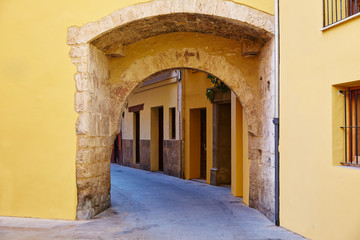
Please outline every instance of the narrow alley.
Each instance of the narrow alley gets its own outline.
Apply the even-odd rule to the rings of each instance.
[[[99,214],[93,219],[85,221],[73,221],[4,217],[0,217],[0,239],[90,239],[187,239],[205,240],[217,239],[303,239],[302,237],[275,225],[256,210],[245,206],[240,199],[232,196],[228,187],[216,187],[203,183],[175,178],[161,173],[144,171],[112,164],[111,168],[112,196],[112,207]]]

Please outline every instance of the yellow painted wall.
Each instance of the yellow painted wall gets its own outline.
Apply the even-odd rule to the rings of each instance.
[[[242,197],[245,204],[249,206],[249,192],[250,180],[249,176],[250,166],[250,161],[248,158],[248,134],[247,119],[240,102],[232,91],[231,96],[231,125],[232,132],[231,139],[231,193],[235,196]]]
[[[1,155],[0,164],[0,215],[71,219],[75,218],[76,205],[75,163],[76,147],[75,124],[77,116],[74,110],[74,100],[75,86],[73,77],[75,69],[68,56],[69,48],[66,44],[67,27],[75,25],[81,26],[91,21],[95,21],[122,7],[146,1],[142,0],[122,0],[90,1],[82,0],[72,1],[68,0],[56,1],[39,0],[35,1],[19,0],[15,1],[5,0],[0,2],[0,27],[2,34],[0,41],[0,50],[1,54],[0,65],[1,84],[0,93],[0,151]],[[267,4],[260,6],[254,1],[248,0],[246,4],[271,12],[272,8]]]
[[[6,0],[0,2],[0,27],[2,35],[0,39],[0,79],[1,83],[0,94],[1,98],[0,107],[0,215],[47,218],[74,219],[76,215],[76,197],[75,168],[76,146],[75,124],[77,116],[74,110],[74,101],[75,85],[74,80],[75,66],[71,63],[68,53],[70,49],[66,44],[67,27],[74,25],[82,25],[107,15],[117,9],[139,1],[124,0],[94,1],[76,0],[52,1],[42,0],[32,1],[22,0],[14,1]]]
[[[245,204],[249,205],[249,170],[248,147],[248,132],[246,117],[240,102],[232,91],[231,96],[231,125],[232,132],[231,139],[231,193],[236,196],[242,197]]]
[[[171,78],[173,79],[163,81],[164,85],[153,88],[152,84],[148,86],[147,90],[143,91],[143,88],[136,89],[134,93],[128,98],[128,107],[135,106],[140,104],[144,104],[144,109],[140,111],[140,139],[145,139],[149,140],[151,131],[151,107],[163,107],[164,125],[164,140],[169,140],[169,108],[176,107],[176,139],[179,139],[179,129],[178,116],[179,116],[177,104],[177,93],[178,83],[176,82],[176,78]],[[123,139],[133,139],[133,112],[128,112],[128,108],[124,111],[123,128]]]
[[[206,88],[213,87],[213,85],[207,77],[207,73],[190,70],[184,70],[183,80],[184,92],[184,103],[185,133],[185,179],[200,178],[200,157],[198,151],[191,151],[192,147],[199,148],[200,140],[196,137],[200,137],[200,133],[193,133],[199,130],[200,116],[200,112],[195,110],[202,108],[206,108],[207,120],[207,174],[206,182],[210,184],[210,173],[213,163],[213,125],[212,121],[213,117],[213,107],[205,95]],[[233,195],[242,197],[245,204],[249,205],[249,174],[248,145],[248,135],[246,118],[239,101],[234,93],[232,93],[232,114],[232,151],[231,156],[232,166],[231,191]]]
[[[246,116],[244,111],[242,111],[242,124],[243,132],[242,130],[243,158],[243,202],[247,205],[249,205],[249,200],[250,182],[250,161],[248,157],[248,127],[246,119]]]
[[[190,163],[191,159],[197,159],[200,157],[196,154],[192,156],[190,150],[189,152],[191,142],[190,141],[190,109],[206,108],[206,113],[207,143],[206,141],[207,149],[207,183],[210,183],[210,170],[212,167],[212,154],[213,150],[212,143],[213,145],[212,134],[212,105],[207,98],[205,94],[206,92],[206,88],[212,87],[213,85],[207,77],[208,74],[203,72],[190,70],[184,70],[183,75],[183,88],[184,108],[183,113],[185,121],[185,178],[189,179],[196,175],[190,173],[195,172],[190,169],[191,164]]]
[[[292,1],[280,0],[280,7],[280,45],[281,52],[280,79],[280,217],[281,225],[312,239],[360,239],[359,223],[360,219],[360,206],[357,202],[360,198],[360,168],[343,167],[338,166],[341,159],[338,149],[343,147],[343,137],[339,131],[341,119],[343,115],[339,102],[343,102],[343,97],[334,93],[333,85],[344,83],[355,83],[360,86],[356,81],[360,80],[359,64],[360,60],[360,49],[354,45],[360,41],[360,16],[354,19],[324,31],[319,31],[322,27],[322,1],[305,0],[301,1]]]
[[[127,103],[128,107],[144,104],[144,108],[140,112],[140,140],[151,140],[150,147],[150,168],[153,172],[159,169],[158,132],[158,109],[153,109],[159,107],[163,107],[163,127],[164,125],[163,134],[163,140],[170,140],[169,108],[175,108],[175,115],[176,135],[175,139],[179,139],[179,110],[177,105],[178,97],[178,84],[176,76],[159,82],[135,89],[132,95],[128,98]],[[124,113],[124,117],[122,121],[122,127],[123,139],[133,139],[135,129],[134,128],[134,114],[125,109]],[[135,152],[135,144],[133,144],[133,152]],[[134,161],[135,163],[135,156]]]
[[[274,14],[274,0],[231,0],[234,2],[246,5],[251,7],[262,11],[265,12],[272,14]]]

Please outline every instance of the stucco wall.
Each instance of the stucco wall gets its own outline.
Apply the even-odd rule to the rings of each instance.
[[[77,198],[75,177],[76,139],[75,124],[77,117],[74,108],[74,95],[75,91],[74,74],[76,70],[69,58],[69,48],[66,44],[67,27],[74,25],[82,25],[108,14],[116,9],[143,1],[122,0],[122,1],[108,0],[105,5],[103,1],[71,1],[51,2],[44,0],[30,2],[25,0],[13,1],[8,0],[0,2],[0,28],[3,32],[0,42],[1,57],[0,62],[1,87],[0,92],[1,99],[0,104],[0,151],[1,155],[0,164],[0,215],[47,218],[68,219],[74,219],[76,215]]]
[[[164,116],[164,140],[169,140],[169,108],[176,108],[176,139],[179,139],[179,135],[178,132],[179,128],[178,123],[178,117],[179,115],[177,103],[178,99],[177,93],[178,89],[178,83],[176,82],[176,78],[169,79],[171,83],[167,80],[163,83],[161,83],[166,85],[155,87],[149,85],[148,91],[141,88],[137,89],[128,99],[127,104],[128,107],[135,106],[140,104],[144,104],[144,109],[140,111],[140,127],[141,125],[140,139],[145,139],[150,140],[151,130],[151,108],[163,106]],[[128,109],[124,109],[123,128],[123,139],[133,139],[133,113],[128,111]]]
[[[323,10],[322,1],[305,0],[298,2],[280,0],[280,34],[281,63],[280,70],[280,188],[280,221],[282,225],[311,239],[360,239],[359,223],[360,219],[360,206],[357,202],[360,198],[360,168],[355,168],[338,166],[343,157],[343,153],[333,155],[333,149],[344,149],[342,133],[333,135],[333,131],[340,131],[340,124],[343,124],[343,109],[335,107],[343,104],[343,97],[333,93],[332,84],[350,83],[360,80],[359,64],[360,60],[360,49],[353,44],[358,43],[360,36],[360,17],[321,32],[323,22],[322,15]],[[335,127],[331,122],[337,122]]]
[[[191,156],[190,146],[191,142],[190,131],[191,131],[190,122],[190,109],[206,108],[206,133],[207,139],[206,143],[207,147],[206,157],[207,167],[206,179],[207,183],[210,183],[210,170],[212,167],[213,160],[212,157],[213,142],[212,125],[212,105],[206,97],[206,88],[212,87],[211,81],[207,78],[207,74],[203,72],[194,71],[190,70],[185,70],[184,73],[183,91],[184,93],[184,113],[183,111],[185,122],[185,162],[185,178],[187,179],[191,178],[191,159],[194,158],[193,161],[199,161],[195,156]],[[194,171],[200,173],[200,169]]]
[[[77,117],[74,108],[74,95],[75,91],[74,74],[76,70],[68,56],[70,48],[66,44],[67,28],[74,25],[81,26],[91,21],[95,21],[117,9],[130,5],[147,1],[132,0],[87,1],[83,0],[73,1],[68,0],[53,2],[42,0],[30,2],[25,0],[13,1],[8,0],[0,2],[0,28],[3,34],[0,40],[0,45],[2,57],[0,61],[1,86],[0,91],[1,100],[0,105],[0,151],[1,155],[0,166],[0,215],[48,218],[75,219],[76,215],[77,198],[75,165],[76,151],[76,139],[75,124]],[[265,12],[273,13],[273,6],[272,1],[242,1]]]

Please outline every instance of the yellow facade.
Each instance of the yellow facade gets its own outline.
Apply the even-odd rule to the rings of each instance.
[[[214,86],[210,81],[206,73],[193,70],[184,70],[183,86],[184,98],[185,143],[185,179],[200,178],[200,164],[198,159],[200,159],[200,152],[196,149],[200,149],[199,142],[200,144],[199,136],[197,132],[200,128],[199,113],[199,109],[206,109],[206,150],[206,182],[210,185],[210,172],[213,165],[213,105],[207,98],[205,94],[206,89]],[[246,119],[240,103],[235,94],[231,93],[231,127],[232,131],[231,136],[231,190],[232,194],[243,198],[244,203],[249,204],[249,165],[247,153],[247,145],[248,140]]]
[[[206,89],[214,86],[208,77],[208,74],[194,69],[182,69],[175,72],[181,71],[181,86],[178,85],[177,78],[166,79],[160,82],[136,89],[132,95],[128,98],[127,105],[121,125],[122,131],[122,140],[134,140],[134,128],[133,113],[128,111],[129,107],[136,106],[140,104],[144,104],[144,108],[140,112],[140,140],[146,139],[153,143],[152,134],[158,133],[158,120],[153,118],[152,109],[161,106],[164,110],[164,140],[169,140],[170,129],[169,120],[169,108],[176,108],[178,113],[176,123],[176,135],[175,139],[179,140],[180,135],[184,134],[184,160],[183,167],[185,179],[200,179],[200,109],[206,109],[206,182],[210,185],[210,172],[213,165],[213,105],[206,96]],[[231,95],[231,126],[232,130],[231,139],[231,191],[233,195],[243,197],[244,203],[249,204],[249,163],[247,149],[248,140],[247,125],[245,114],[239,101],[233,92]],[[150,153],[151,165],[149,170],[154,171],[159,170],[158,161],[158,144],[155,148],[151,148]],[[179,118],[179,114],[181,115],[184,127],[180,129]],[[179,109],[179,100],[184,105]]]
[[[178,77],[181,71],[177,70],[178,71],[170,71],[172,75],[168,78],[165,78],[161,81],[138,88],[134,92],[128,99],[127,104],[128,108],[124,111],[124,115],[121,126],[122,132],[122,141],[130,140],[134,140],[135,123],[134,122],[134,113],[129,111],[129,107],[136,106],[143,104],[143,109],[139,111],[140,121],[139,123],[140,127],[140,140],[150,140],[150,170],[155,172],[159,170],[159,130],[159,117],[158,112],[159,107],[163,107],[163,140],[179,140],[180,133],[179,130],[179,124],[180,112],[178,104],[179,96],[179,83]],[[170,108],[175,108],[175,136],[171,137],[171,131]],[[133,158],[132,162],[135,163],[135,142],[131,150],[133,153]],[[130,150],[123,145],[122,153],[124,162],[124,152]]]
[[[231,140],[231,164],[232,168],[231,179],[231,193],[236,196],[242,197],[245,204],[249,206],[249,170],[250,166],[248,156],[248,131],[245,113],[242,109],[241,104],[238,99],[234,93],[232,93],[231,98],[231,111],[232,115],[231,126],[232,131]]]
[[[133,95],[130,96],[127,103],[129,107],[141,104],[144,104],[144,108],[141,112],[140,119],[141,130],[140,135],[140,139],[150,139],[151,135],[151,125],[150,121],[151,117],[151,108],[161,106],[163,106],[164,110],[164,140],[168,140],[172,138],[169,137],[170,132],[169,127],[169,108],[177,108],[177,100],[178,83],[176,78],[171,78],[159,83],[140,88],[134,91]],[[133,139],[133,114],[125,110],[122,129],[123,129],[123,139]],[[178,126],[179,122],[178,118],[178,114],[176,114],[176,125]],[[174,139],[179,139],[178,128],[177,126],[176,138]]]
[[[75,177],[76,140],[75,125],[77,115],[74,110],[74,97],[75,89],[74,78],[75,68],[68,55],[70,49],[66,44],[67,27],[74,25],[82,25],[105,16],[115,10],[141,1],[107,1],[105,5],[103,1],[92,2],[84,1],[63,1],[59,2],[39,1],[32,2],[22,1],[0,1],[0,27],[2,34],[0,41],[1,58],[0,63],[1,82],[0,125],[0,215],[44,218],[75,219],[76,213],[77,195]]]
[[[201,137],[197,134],[190,134],[195,132],[200,126],[195,124],[200,121],[191,122],[190,110],[205,108],[206,109],[207,133],[206,146],[207,144],[207,154],[206,158],[207,162],[207,168],[206,179],[207,183],[210,183],[210,170],[212,166],[213,159],[212,158],[212,122],[212,105],[206,97],[205,93],[207,88],[209,88],[213,86],[208,78],[206,73],[190,70],[184,70],[184,82],[183,86],[184,96],[184,108],[185,130],[185,179],[196,178],[200,178],[200,164],[193,164],[195,159],[200,159],[200,154],[196,151],[191,151],[191,147],[200,149],[200,146],[196,146],[190,141],[195,140],[194,137]],[[200,139],[194,142],[200,142]]]
[[[103,17],[120,8],[146,1],[135,0],[79,1],[66,0],[57,2],[41,0],[34,2],[20,1],[1,1],[0,6],[1,51],[0,68],[1,79],[0,128],[0,215],[47,218],[74,219],[76,215],[77,194],[75,165],[76,143],[75,123],[78,115],[74,112],[74,97],[75,87],[73,77],[75,69],[68,56],[69,48],[66,44],[66,29],[74,24],[80,26]],[[360,54],[356,44],[360,38],[360,17],[322,31],[322,1],[290,1],[280,0],[280,28],[281,70],[280,138],[281,165],[280,180],[280,215],[281,225],[312,239],[359,239],[360,206],[356,203],[360,196],[360,189],[356,183],[360,182],[360,169],[338,166],[343,157],[343,135],[339,127],[343,117],[342,99],[338,99],[337,90],[349,86],[359,86],[360,77],[358,69]],[[237,2],[274,14],[274,0],[237,0]],[[246,197],[248,166],[244,165],[244,202]],[[233,193],[242,191],[238,184]],[[247,146],[243,145],[243,153],[245,158]],[[243,120],[243,134],[246,126]],[[206,113],[211,118],[210,110]]]
[[[18,1],[1,1],[0,6],[0,27],[2,34],[0,41],[2,57],[0,61],[1,86],[0,93],[2,99],[0,107],[0,150],[1,154],[0,167],[0,215],[66,219],[74,219],[76,215],[76,207],[77,201],[75,164],[76,152],[76,142],[75,123],[78,115],[74,112],[74,95],[75,91],[74,78],[75,68],[68,55],[70,49],[66,44],[67,28],[74,25],[80,26],[105,16],[117,9],[146,1],[137,0],[105,1],[69,1],[53,2],[42,0],[32,2],[22,0]],[[273,14],[273,1],[262,0],[263,4],[259,5],[259,1],[244,1],[236,1]]]
[[[360,61],[360,51],[356,44],[360,38],[360,18],[358,17],[323,31],[319,30],[323,27],[323,10],[322,1],[305,0],[299,2],[280,0],[280,7],[280,139],[280,219],[281,225],[311,239],[360,239],[359,223],[360,219],[360,206],[357,202],[360,198],[360,168],[338,166],[344,157],[344,132],[340,128],[344,123],[344,117],[343,96],[337,94],[337,90],[346,86],[359,86],[360,74],[358,65]]]

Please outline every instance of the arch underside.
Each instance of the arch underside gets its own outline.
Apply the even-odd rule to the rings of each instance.
[[[273,93],[269,86],[273,82],[272,73],[272,16],[248,7],[225,1],[213,1],[207,10],[200,6],[194,6],[191,12],[175,11],[177,1],[156,1],[119,10],[97,22],[88,24],[80,28],[76,27],[69,28],[68,43],[72,47],[70,56],[77,69],[75,79],[77,90],[75,98],[75,109],[80,114],[75,126],[78,139],[76,167],[77,171],[78,205],[77,215],[78,219],[89,218],[110,206],[110,158],[114,136],[119,130],[119,117],[129,95],[144,79],[157,72],[175,68],[194,68],[214,74],[225,82],[237,95],[246,114],[249,131],[250,191],[250,205],[260,210],[270,218],[273,218],[273,203],[274,199],[272,174],[273,170],[273,153],[271,149],[273,132],[271,123],[272,111],[271,100]],[[212,36],[212,41],[225,45],[231,40],[233,50],[221,51],[192,45],[184,40],[182,45],[157,49],[150,44],[152,40],[157,41],[163,36],[176,33],[184,37],[196,34],[197,39],[208,36]],[[143,56],[138,52],[145,43],[149,52]],[[244,49],[249,49],[252,58],[246,59],[249,55],[244,54]],[[244,15],[234,17],[234,8]],[[237,64],[237,59],[246,65]],[[221,9],[221,14],[214,14]],[[252,65],[249,69],[246,64]]]
[[[115,44],[121,44],[125,46],[141,40],[163,34],[174,32],[194,32],[208,34],[238,41],[246,39],[259,43],[262,47],[273,35],[262,29],[256,29],[248,23],[231,20],[221,17],[210,15],[191,13],[174,13],[167,15],[162,15],[141,19],[125,24],[115,29],[113,29],[92,40],[91,43],[100,50],[107,52]]]

